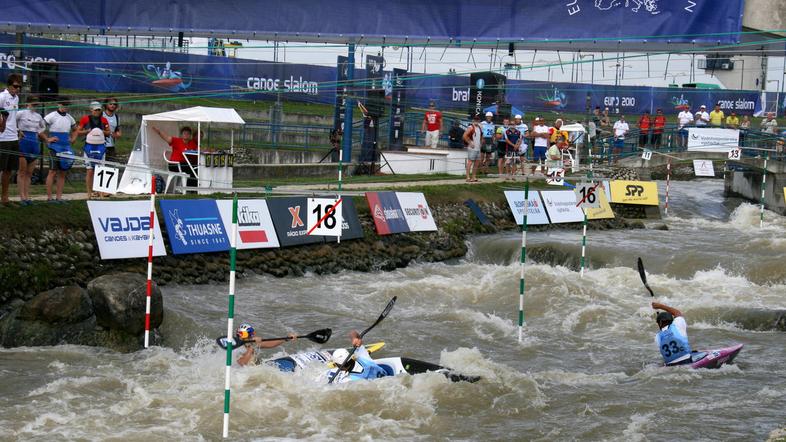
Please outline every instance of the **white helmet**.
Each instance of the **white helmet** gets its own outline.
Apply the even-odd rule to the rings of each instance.
[[[493,113],[489,111],[485,113],[485,116],[492,116],[493,118]]]
[[[520,119],[518,120],[522,119],[522,116],[518,114],[516,115],[515,115],[514,119]]]
[[[338,366],[344,365],[349,356],[349,351],[345,349],[341,348],[334,351],[331,356],[331,360]]]

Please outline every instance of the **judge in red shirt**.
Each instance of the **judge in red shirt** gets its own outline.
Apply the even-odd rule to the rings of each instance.
[[[645,148],[648,144],[651,125],[651,120],[650,116],[649,111],[645,110],[643,114],[640,118],[638,124],[640,132],[638,146],[641,148]]]
[[[422,131],[425,131],[425,146],[436,150],[439,139],[440,133],[442,126],[442,115],[440,111],[436,110],[434,101],[433,100],[429,102],[429,109],[426,111],[422,125]]]
[[[666,123],[666,119],[662,111],[659,107],[656,111],[656,115],[654,119],[654,126],[652,136],[652,143],[655,149],[660,148],[662,141],[662,136]]]
[[[193,137],[193,132],[190,127],[184,126],[180,131],[180,137],[172,137],[155,126],[151,126],[152,130],[158,134],[172,149],[171,153],[168,161],[180,163],[178,164],[168,164],[169,170],[175,172],[185,172],[193,177],[188,179],[187,186],[196,186],[197,182],[193,171],[185,157],[184,152],[198,149],[197,141]]]

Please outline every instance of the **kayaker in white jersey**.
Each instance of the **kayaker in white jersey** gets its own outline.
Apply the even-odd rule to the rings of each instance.
[[[342,348],[334,351],[331,358],[337,368],[330,370],[327,375],[330,380],[337,369],[343,370],[336,378],[337,382],[357,380],[373,379],[386,376],[389,374],[372,359],[367,350],[363,345],[362,338],[357,330],[350,331],[350,338],[352,345],[356,349],[349,362],[347,361],[350,356],[349,351]]]
[[[245,366],[255,361],[254,357],[256,348],[272,348],[280,345],[288,341],[283,339],[271,341],[262,341],[262,338],[256,336],[255,331],[252,325],[247,323],[243,323],[237,328],[235,335],[235,343],[242,344],[245,348],[245,352],[238,357],[237,362],[240,366]],[[296,334],[289,334],[290,340],[294,342],[298,339]]]
[[[651,303],[653,309],[662,311],[657,314],[656,321],[660,330],[655,336],[655,341],[666,365],[671,366],[691,363],[691,348],[688,340],[687,331],[687,324],[682,313],[675,308],[656,302]]]

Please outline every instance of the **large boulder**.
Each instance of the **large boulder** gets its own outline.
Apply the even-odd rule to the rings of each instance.
[[[18,320],[41,321],[52,324],[73,324],[81,322],[93,316],[93,308],[92,303],[86,291],[78,286],[59,287],[40,293],[25,303],[21,308],[17,316]]]
[[[117,273],[98,277],[88,283],[87,290],[93,304],[97,324],[102,327],[127,333],[136,336],[144,332],[145,324],[146,289],[146,278],[140,274],[130,273]],[[157,285],[153,283],[152,289],[150,325],[152,329],[158,328],[163,321],[163,298]]]

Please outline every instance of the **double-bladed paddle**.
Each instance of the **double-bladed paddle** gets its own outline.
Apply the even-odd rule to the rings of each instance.
[[[306,335],[297,336],[298,339],[308,339],[313,342],[320,344],[326,343],[330,339],[333,329],[327,328],[315,331]],[[222,349],[226,349],[228,345],[228,339],[226,336],[222,336],[216,339],[216,342]],[[253,343],[255,340],[247,340],[239,342],[233,338],[232,343],[234,349],[238,348],[248,343]],[[261,342],[266,342],[280,340],[291,340],[293,337],[288,336],[286,337],[261,339]]]

